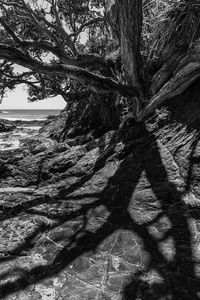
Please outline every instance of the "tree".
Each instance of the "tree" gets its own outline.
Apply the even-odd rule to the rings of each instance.
[[[37,97],[41,99],[47,96],[61,95],[67,100],[72,95],[70,82],[75,81],[85,89],[86,85],[91,91],[100,95],[118,95],[131,99],[133,103],[135,117],[137,121],[142,121],[152,113],[156,107],[166,100],[180,94],[200,76],[199,49],[200,24],[199,19],[199,0],[180,0],[175,2],[170,0],[159,1],[118,0],[86,0],[82,1],[62,0],[0,0],[0,8],[1,40],[0,47],[2,96],[6,87],[13,88],[16,84],[25,83],[30,87],[30,97]],[[19,74],[14,71],[16,63],[26,69]],[[109,46],[116,51],[116,55],[109,55]],[[103,35],[102,44],[97,44]]]

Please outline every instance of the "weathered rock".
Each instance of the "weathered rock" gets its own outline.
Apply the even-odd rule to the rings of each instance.
[[[200,255],[200,217],[199,146],[200,103],[195,92],[192,97],[193,86],[184,96],[174,99],[145,125],[141,124],[106,133],[99,139],[77,140],[75,144],[68,145],[67,141],[59,143],[49,138],[25,144],[22,152],[16,152],[11,156],[1,157],[1,164],[5,170],[0,183],[33,187],[29,190],[0,190],[0,235],[1,239],[0,252],[1,267],[0,272],[0,294],[2,299],[104,299],[133,299],[158,300],[162,299],[191,300],[200,298],[200,279],[199,275]]]
[[[15,129],[15,126],[13,124],[9,124],[8,122],[1,120],[0,121],[0,132],[7,132],[11,131]]]
[[[66,114],[66,110],[62,110],[59,116],[60,117],[52,116],[48,117],[44,124],[40,130],[39,132],[41,136],[45,137],[49,137],[57,140],[61,139],[61,138],[63,134],[62,134],[65,130],[66,122],[67,118]]]

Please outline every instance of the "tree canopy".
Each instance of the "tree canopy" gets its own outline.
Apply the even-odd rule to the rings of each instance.
[[[180,94],[200,76],[199,49],[200,24],[199,17],[199,0],[190,1],[184,0],[175,1],[171,0],[145,0],[141,1],[133,0],[75,0],[0,0],[0,73],[1,81],[0,86],[1,96],[4,97],[6,88],[13,89],[18,84],[27,84],[29,91],[29,99],[33,100],[60,95],[67,101],[74,95],[76,88],[83,90],[87,87],[93,92],[100,94],[115,94],[132,99],[135,104],[134,111],[137,120],[141,121],[165,100]],[[16,64],[21,66],[20,72],[16,70]]]

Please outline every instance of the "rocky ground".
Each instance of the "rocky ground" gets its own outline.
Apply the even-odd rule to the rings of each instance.
[[[44,125],[45,121],[34,121],[36,120],[30,121],[21,121],[19,120],[15,121],[1,120],[0,118],[0,151],[4,151],[11,150],[19,149],[22,143],[23,145],[24,141],[30,138],[36,134],[43,125]]]
[[[39,134],[25,140],[20,149],[0,151],[0,218],[1,222],[0,231],[1,240],[0,251],[0,299],[54,299],[58,300],[105,299],[118,300],[122,299],[167,300],[174,299],[187,300],[200,299],[200,164],[200,146],[199,142],[200,104],[197,92],[190,89],[185,95],[172,101],[145,124],[124,127],[117,131],[111,131],[96,139],[90,134],[66,139],[60,143],[45,129],[40,130]]]

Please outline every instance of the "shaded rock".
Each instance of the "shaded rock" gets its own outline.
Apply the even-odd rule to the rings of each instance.
[[[9,124],[8,122],[1,120],[0,121],[0,132],[7,132],[11,131],[15,129],[15,126],[13,124]]]
[[[58,140],[60,140],[63,132],[65,131],[65,127],[67,119],[67,113],[65,109],[59,114],[58,118],[57,116],[49,116],[45,122],[42,127],[39,131],[39,134],[44,137],[47,137],[52,138]]]

